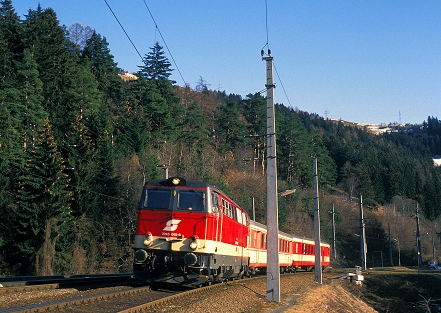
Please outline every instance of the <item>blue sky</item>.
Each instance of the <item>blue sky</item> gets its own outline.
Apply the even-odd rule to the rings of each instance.
[[[441,118],[441,1],[407,0],[398,1],[376,0],[308,0],[268,0],[268,37],[266,30],[265,0],[224,0],[160,1],[138,0],[126,1],[106,0],[143,57],[157,41],[162,45],[174,68],[178,67],[185,81],[194,89],[201,76],[214,89],[245,96],[263,90],[265,82],[265,62],[261,60],[260,51],[268,41],[277,71],[275,97],[276,102],[325,117],[361,123],[422,123],[429,116]],[[39,2],[43,8],[53,8],[61,24],[69,26],[75,22],[90,26],[107,39],[111,51],[118,66],[130,72],[136,72],[142,61],[103,0],[38,0],[11,0],[16,12],[22,19],[29,9],[36,9]],[[146,7],[146,2],[170,51],[170,55]],[[176,69],[172,77],[181,86],[184,82]]]

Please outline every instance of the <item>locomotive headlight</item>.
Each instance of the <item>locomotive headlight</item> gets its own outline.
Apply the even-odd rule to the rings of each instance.
[[[191,241],[189,245],[192,250],[196,250],[199,246],[199,237],[197,236],[193,236],[191,239]]]
[[[149,258],[149,255],[145,250],[141,249],[137,249],[134,255],[135,262],[139,263],[143,263],[144,262]]]
[[[146,237],[144,241],[143,242],[144,245],[147,246],[147,247],[152,245],[153,241],[153,237],[151,232],[148,232],[146,235]]]

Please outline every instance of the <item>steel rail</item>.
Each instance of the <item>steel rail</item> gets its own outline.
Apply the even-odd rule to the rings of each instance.
[[[169,303],[176,303],[176,300],[191,297],[198,293],[202,293],[214,289],[218,289],[223,288],[226,286],[234,284],[238,284],[245,281],[248,282],[260,279],[262,280],[266,277],[262,276],[257,276],[259,277],[255,277],[243,279],[238,279],[231,281],[220,283],[194,289],[156,300],[131,308],[119,311],[117,313],[135,313],[148,312],[155,308],[161,308],[165,307]]]
[[[15,293],[44,290],[55,289],[59,288],[59,284],[42,284],[44,285],[40,285],[24,286],[26,285],[19,286],[15,286],[0,288],[0,294]]]
[[[101,301],[117,297],[120,297],[132,294],[141,293],[150,291],[150,287],[140,287],[132,289],[108,292],[87,296],[83,296],[69,299],[60,300],[38,304],[36,304],[20,307],[12,308],[0,311],[0,313],[8,313],[12,312],[17,313],[34,313],[47,312],[55,310],[61,310],[66,309],[73,306],[80,305],[90,304]]]

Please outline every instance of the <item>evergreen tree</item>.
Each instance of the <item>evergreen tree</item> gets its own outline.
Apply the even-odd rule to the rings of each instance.
[[[26,47],[31,53],[38,66],[39,77],[43,84],[43,104],[45,109],[50,115],[50,121],[54,128],[54,135],[57,142],[61,142],[65,133],[68,131],[70,123],[75,122],[75,116],[80,113],[78,105],[79,101],[77,96],[81,94],[81,90],[74,90],[81,81],[78,76],[77,55],[69,48],[71,45],[65,37],[64,29],[60,27],[55,12],[51,9],[42,10],[40,4],[36,10],[29,10],[28,14],[24,22]]]
[[[207,145],[209,144],[209,131],[206,127],[206,125],[201,108],[198,102],[194,101],[187,109],[182,127],[182,131],[178,137],[179,147],[179,158],[177,164],[178,171],[185,169],[187,175],[191,175],[191,177],[202,177],[205,171],[204,166],[204,154],[208,153]]]
[[[266,113],[266,99],[259,94],[248,94],[247,99],[243,101],[243,114],[247,123],[247,134],[252,137],[253,155],[254,162],[259,159],[261,164],[263,164],[264,154],[265,156],[266,135],[266,120],[267,122]]]
[[[219,110],[219,115],[217,119],[219,137],[222,138],[224,143],[232,147],[236,146],[244,140],[245,130],[244,124],[240,120],[236,102],[228,102],[228,103],[220,105]]]
[[[62,158],[54,139],[51,126],[48,119],[46,119],[43,126],[34,148],[29,154],[29,158],[24,172],[19,178],[19,189],[17,193],[17,199],[18,207],[14,213],[16,214],[15,227],[16,232],[15,239],[15,246],[11,248],[11,261],[21,265],[21,274],[32,274],[36,273],[36,257],[43,252],[43,247],[46,239],[45,234],[47,231],[48,221],[55,219],[60,224],[70,213],[69,201],[72,195],[67,191],[68,181],[67,176],[64,172],[65,168]]]
[[[12,113],[21,119],[20,124],[16,126],[22,134],[24,150],[31,149],[35,141],[37,135],[37,131],[42,127],[44,120],[48,115],[43,108],[42,104],[43,100],[42,93],[42,83],[38,76],[39,76],[36,63],[28,49],[25,49],[23,53],[23,58],[21,62],[17,62],[17,77],[18,81],[17,88],[21,91],[19,101],[20,105],[18,110]]]
[[[301,188],[306,188],[312,184],[311,179],[312,167],[311,158],[310,137],[306,130],[295,113],[289,110],[282,110],[278,105],[276,113],[276,125],[278,156],[278,175],[289,182],[293,182]]]
[[[437,170],[432,170],[430,177],[426,182],[424,187],[423,194],[423,212],[425,217],[433,221],[441,215],[441,180],[440,175]]]
[[[11,0],[0,0],[0,32],[1,40],[0,44],[5,50],[4,52],[8,51],[9,52],[17,55],[21,53],[23,49],[23,28],[19,16],[15,13],[15,9],[13,8]],[[7,57],[9,54],[2,54],[3,57]],[[10,59],[8,58],[4,58],[2,61]]]
[[[96,180],[97,176],[101,170],[96,160],[97,151],[94,142],[93,142],[88,128],[83,123],[81,116],[78,116],[75,123],[71,125],[71,131],[67,134],[62,149],[65,156],[66,162],[70,168],[69,175],[70,180],[69,187],[73,195],[71,206],[73,216],[79,217],[83,215],[88,216],[93,212],[99,210],[99,195],[101,188]]]
[[[336,166],[333,160],[329,155],[329,153],[317,131],[312,131],[311,135],[312,139],[312,155],[317,158],[318,166],[320,172],[319,179],[319,183],[322,189],[326,189],[327,187],[334,186],[337,177]]]
[[[0,119],[0,214],[2,217],[0,224],[0,263],[9,257],[9,248],[15,244],[13,237],[16,232],[12,224],[16,217],[13,213],[15,206],[15,195],[17,188],[17,180],[18,174],[23,168],[26,161],[23,146],[22,134],[23,108],[21,101],[24,93],[17,72],[17,63],[21,61],[23,49],[23,29],[20,20],[13,7],[10,0],[0,1]],[[12,275],[14,267],[12,263],[8,270]]]
[[[179,139],[188,143],[194,146],[198,146],[202,147],[208,143],[209,130],[206,127],[206,125],[200,105],[197,101],[195,101],[187,108],[183,124],[181,135],[180,134]]]
[[[116,63],[115,63],[108,47],[108,43],[105,38],[95,32],[92,35],[87,41],[81,55],[83,62],[89,66],[98,83],[98,89],[104,93],[104,99],[110,109],[121,104],[123,95],[122,83],[118,75],[119,70]]]
[[[169,80],[169,78],[173,69],[171,69],[171,64],[165,54],[162,45],[161,47],[157,41],[154,46],[151,50],[143,59],[144,65],[139,66],[139,73],[146,78],[158,81],[163,80]],[[175,83],[175,80],[170,82]]]
[[[145,107],[150,103],[151,108],[145,108],[148,114],[153,113],[149,119],[153,122],[152,127],[152,132],[155,133],[155,129],[159,127],[159,137],[170,139],[175,136],[175,121],[181,121],[183,114],[183,108],[179,105],[180,100],[173,86],[176,82],[169,79],[173,70],[170,63],[162,48],[157,41],[149,53],[143,59],[144,65],[139,67],[139,74],[155,85],[154,89],[149,88],[150,93],[144,95],[142,101],[144,102],[143,106]],[[165,104],[158,103],[158,99],[155,94],[158,91]],[[155,121],[154,115],[158,115],[161,119]]]

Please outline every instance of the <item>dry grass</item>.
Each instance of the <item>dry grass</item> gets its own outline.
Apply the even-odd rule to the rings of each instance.
[[[292,313],[323,312],[329,313],[352,312],[369,312],[405,313],[412,312],[416,313],[423,312],[441,312],[440,307],[436,304],[434,300],[441,299],[441,272],[421,269],[420,273],[415,269],[402,268],[387,268],[380,270],[369,270],[364,273],[364,281],[362,285],[357,285],[346,280],[342,280],[337,284],[325,285],[321,287],[310,290],[298,298],[293,306],[284,312]]]

